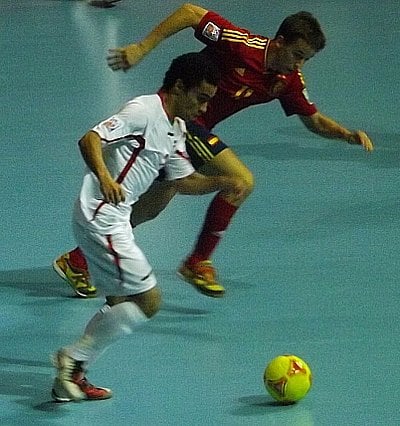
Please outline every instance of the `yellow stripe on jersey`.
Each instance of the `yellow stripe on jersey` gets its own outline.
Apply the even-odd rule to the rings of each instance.
[[[257,42],[261,44],[265,44],[268,40],[255,36],[250,38],[248,34],[249,33],[242,32],[235,30],[225,29],[223,30],[223,34],[227,37],[240,38],[244,38],[249,40],[253,42]]]
[[[214,157],[210,150],[207,147],[199,138],[188,133],[187,136],[187,141],[193,149],[198,155],[198,156],[204,160],[210,160]]]
[[[299,70],[298,69],[298,74],[300,78],[300,80],[303,86],[305,87],[306,85],[304,77],[301,71]]]
[[[267,40],[256,37],[249,38],[247,33],[243,33],[235,30],[224,29],[222,33],[221,40],[225,40],[233,42],[243,43],[250,47],[258,49],[265,49],[267,42]]]

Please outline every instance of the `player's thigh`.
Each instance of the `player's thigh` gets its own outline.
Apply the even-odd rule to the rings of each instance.
[[[190,122],[187,125],[188,132],[186,142],[187,151],[194,167],[202,173],[209,175],[214,175],[233,176],[241,178],[247,187],[250,193],[254,185],[254,179],[252,173],[233,151],[217,136],[204,127],[196,123]]]
[[[251,190],[254,186],[254,178],[252,173],[249,169],[233,151],[233,150],[227,147],[219,153],[209,161],[204,164],[199,170],[202,173],[209,175],[232,176],[241,178]]]
[[[130,295],[126,296],[106,296],[107,303],[111,306],[115,305],[119,303],[128,302],[132,302],[138,305],[145,314],[149,318],[156,314],[159,311],[161,303],[161,291],[157,285],[149,290],[139,294]]]

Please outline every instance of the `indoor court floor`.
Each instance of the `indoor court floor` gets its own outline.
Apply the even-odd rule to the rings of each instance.
[[[1,38],[1,166],[0,347],[0,425],[149,426],[168,425],[329,426],[400,425],[399,379],[400,363],[399,313],[400,291],[400,175],[399,84],[400,28],[398,0],[303,0],[262,1],[206,0],[199,4],[256,33],[272,36],[283,18],[302,9],[312,12],[320,21],[328,40],[327,46],[303,68],[309,94],[321,112],[351,128],[365,130],[375,142],[375,151],[367,154],[359,147],[320,138],[307,131],[297,117],[286,118],[278,102],[247,109],[219,125],[215,131],[235,150],[256,176],[256,189],[236,217],[213,258],[228,293],[219,301],[202,295],[174,275],[177,267],[191,248],[211,196],[194,197],[178,196],[159,218],[136,229],[137,240],[154,267],[165,301],[156,318],[131,336],[118,342],[92,366],[88,376],[95,384],[113,388],[114,398],[105,401],[58,404],[51,402],[50,393],[54,371],[49,356],[62,345],[74,341],[102,302],[102,298],[84,300],[73,297],[71,289],[52,271],[52,259],[75,246],[70,225],[72,204],[80,186],[83,164],[76,145],[79,138],[96,123],[112,114],[130,97],[156,91],[173,56],[202,48],[189,28],[166,41],[128,73],[110,71],[105,63],[107,49],[138,40],[182,2],[175,0],[123,0],[113,9],[98,9],[76,0],[0,0]],[[280,406],[265,391],[262,376],[267,362],[282,353],[293,353],[305,359],[313,369],[314,383],[310,393],[296,405]]]

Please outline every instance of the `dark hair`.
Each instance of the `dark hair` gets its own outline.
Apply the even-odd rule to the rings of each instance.
[[[163,82],[162,89],[166,90],[170,90],[179,78],[182,81],[186,89],[190,89],[199,86],[203,81],[216,86],[220,79],[220,71],[218,67],[207,54],[200,52],[192,52],[179,56],[173,60],[168,70],[165,75]]]
[[[309,12],[302,11],[285,18],[281,24],[275,36],[276,37],[281,36],[289,43],[296,41],[298,39],[303,39],[316,51],[322,50],[325,46],[326,40],[319,23],[315,17]]]

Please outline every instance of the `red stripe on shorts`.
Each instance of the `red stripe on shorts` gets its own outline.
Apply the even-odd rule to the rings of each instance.
[[[114,264],[116,265],[118,273],[118,277],[121,282],[123,281],[123,275],[120,263],[120,258],[118,254],[115,250],[113,246],[112,237],[111,235],[106,235],[107,242],[108,244],[108,248],[112,255],[114,259]]]

